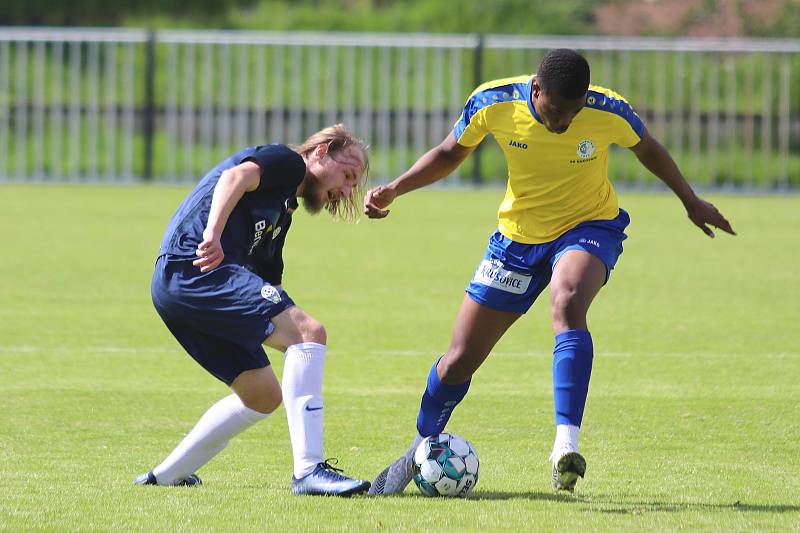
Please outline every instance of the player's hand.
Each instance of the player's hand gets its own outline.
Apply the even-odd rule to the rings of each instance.
[[[707,235],[714,239],[715,233],[708,227],[709,225],[722,230],[732,235],[736,235],[730,224],[713,204],[697,197],[692,203],[686,205],[687,214],[691,221],[703,231]]]
[[[200,267],[200,271],[204,273],[212,270],[221,264],[224,258],[224,253],[220,241],[220,237],[214,234],[207,228],[203,233],[203,241],[197,246],[196,255],[200,258],[193,261],[193,265]]]
[[[383,218],[387,216],[390,211],[386,209],[397,196],[396,190],[385,185],[372,188],[365,194],[364,201],[364,213],[370,218]]]

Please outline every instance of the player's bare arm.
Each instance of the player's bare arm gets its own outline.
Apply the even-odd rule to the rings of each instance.
[[[224,253],[220,241],[221,236],[231,212],[245,193],[253,191],[257,188],[260,182],[260,168],[255,162],[247,161],[222,173],[214,191],[207,224],[203,234],[203,240],[198,246],[196,254],[200,259],[192,261],[194,265],[200,267],[201,272],[208,272],[219,266],[224,258]]]
[[[364,213],[370,218],[384,218],[389,214],[388,205],[398,196],[433,183],[445,177],[454,171],[469,155],[476,148],[459,145],[451,131],[441,144],[430,150],[417,160],[410,169],[389,184],[370,189],[366,194],[364,200]]]
[[[664,146],[645,130],[641,141],[631,149],[642,164],[655,175],[667,184],[683,203],[691,221],[710,237],[714,238],[714,233],[708,226],[712,226],[733,235],[736,234],[730,224],[714,205],[698,197],[684,178],[680,170]]]

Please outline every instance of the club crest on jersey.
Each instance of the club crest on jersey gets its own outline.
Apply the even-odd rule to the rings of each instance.
[[[479,266],[473,278],[473,282],[488,286],[497,289],[515,294],[524,294],[527,290],[531,280],[531,276],[516,272],[506,270],[502,262],[498,260],[488,260],[484,259]]]
[[[274,287],[270,285],[264,285],[261,290],[261,296],[265,299],[271,302],[276,304],[280,302],[281,300],[280,292]]]
[[[592,141],[587,139],[583,139],[579,144],[577,150],[577,155],[581,158],[586,159],[592,157],[595,151],[595,147]]]

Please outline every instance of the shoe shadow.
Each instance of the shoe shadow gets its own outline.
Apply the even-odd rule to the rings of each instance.
[[[467,500],[526,500],[562,502],[568,504],[591,504],[593,508],[587,508],[586,511],[614,514],[627,514],[634,515],[652,512],[679,512],[703,510],[708,511],[732,511],[759,513],[793,513],[800,512],[800,505],[790,504],[756,504],[739,501],[728,503],[699,503],[655,501],[632,501],[600,495],[587,495],[564,493],[492,491],[479,491],[468,496]]]
[[[508,500],[521,499],[543,501],[558,501],[568,503],[579,503],[583,501],[580,497],[573,494],[566,493],[540,492],[520,492],[498,491],[478,491],[466,497],[469,500]]]

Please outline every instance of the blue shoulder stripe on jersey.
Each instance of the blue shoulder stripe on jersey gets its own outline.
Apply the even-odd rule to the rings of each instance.
[[[613,113],[625,119],[637,135],[641,138],[644,132],[645,127],[642,121],[635,112],[630,104],[621,99],[614,98],[600,92],[590,90],[587,92],[586,103],[586,107]]]
[[[461,136],[475,114],[482,109],[493,104],[507,101],[522,100],[527,98],[526,94],[528,90],[525,83],[513,83],[489,88],[473,94],[466,103],[461,116],[454,128],[454,134],[457,141]]]

